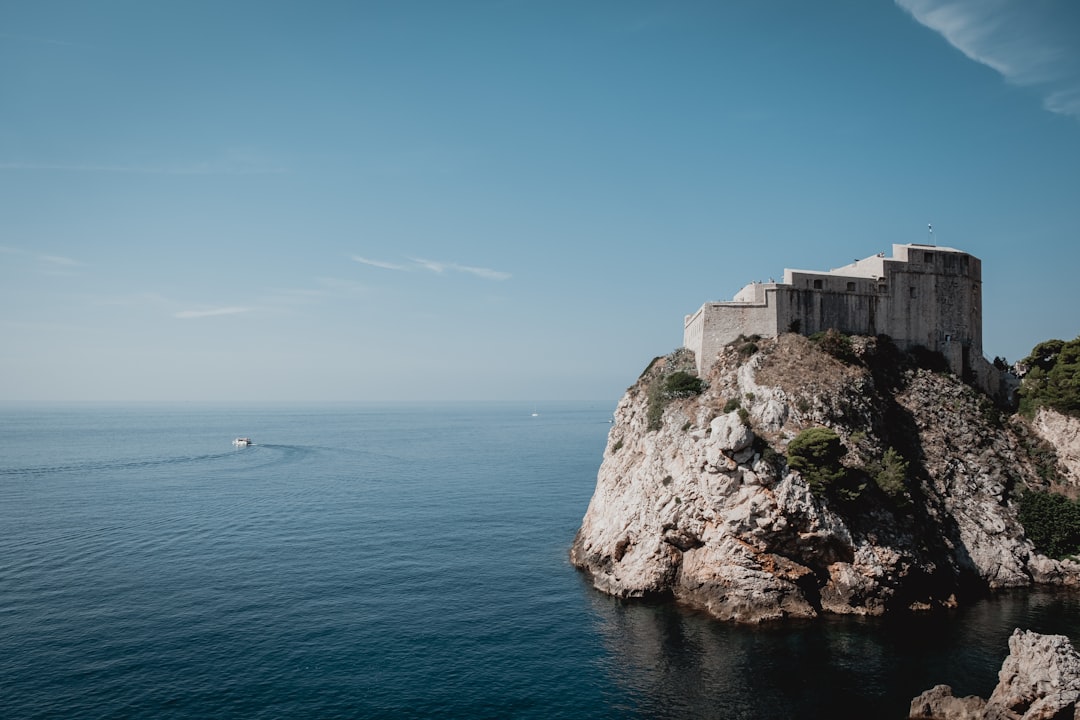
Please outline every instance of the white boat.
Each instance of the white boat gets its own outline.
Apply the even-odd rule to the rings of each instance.
[[[254,444],[250,438],[244,437],[239,437],[233,440],[233,444],[238,447],[246,447]]]

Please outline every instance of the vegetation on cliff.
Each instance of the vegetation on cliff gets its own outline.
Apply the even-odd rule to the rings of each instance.
[[[1050,557],[1059,558],[1076,555],[1080,550],[1080,502],[1049,492],[1032,490],[1025,493],[1021,499],[1019,517],[1027,535],[1037,549]]]
[[[1030,355],[1020,363],[1027,368],[1019,394],[1019,412],[1031,418],[1040,407],[1050,408],[1066,415],[1080,417],[1080,337],[1068,342],[1056,339],[1043,342],[1035,346]]]
[[[1080,580],[1080,566],[1059,563],[1032,550],[1059,557],[1073,553],[1080,538],[1080,506],[1036,494],[1053,488],[1056,459],[1033,425],[1006,412],[978,390],[948,372],[941,356],[926,351],[902,352],[888,338],[846,336],[833,332],[812,339],[793,333],[774,338],[741,338],[722,351],[702,378],[697,376],[693,356],[684,349],[653,361],[619,404],[593,498],[571,552],[573,562],[590,573],[597,588],[619,596],[671,596],[727,619],[754,621],[778,617],[811,617],[822,612],[880,614],[889,609],[950,606],[986,589]]]

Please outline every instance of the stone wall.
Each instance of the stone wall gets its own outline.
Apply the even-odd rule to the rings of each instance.
[[[735,301],[706,303],[693,315],[687,317],[684,324],[684,345],[696,353],[699,373],[706,371],[722,348],[740,335],[771,336],[794,329],[806,335],[834,328],[847,334],[888,335],[902,349],[920,346],[943,353],[955,374],[969,378],[976,369],[991,382],[997,383],[977,360],[982,360],[981,285],[981,260],[961,251],[929,245],[893,245],[893,258],[876,255],[830,271],[785,270],[783,283],[754,283],[743,288],[735,297]]]

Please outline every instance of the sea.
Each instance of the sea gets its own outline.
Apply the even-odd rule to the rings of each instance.
[[[998,595],[949,613],[877,619],[831,617],[750,627],[733,626],[667,602],[622,601],[600,594],[568,561],[568,549],[592,495],[614,403],[340,405],[41,405],[0,407],[0,718],[35,718],[904,718],[914,695],[943,682],[960,694],[989,694],[1016,626],[1080,638],[1080,602],[1076,592],[1024,591]],[[236,436],[251,436],[251,447],[233,447]]]

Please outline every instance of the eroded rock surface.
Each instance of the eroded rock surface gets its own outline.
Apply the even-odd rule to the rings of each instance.
[[[1080,694],[1080,658],[1068,638],[1062,635],[1047,635],[1016,629],[1009,640],[1010,653],[1005,660],[999,673],[999,682],[988,700],[972,696],[956,699],[948,685],[939,685],[923,693],[911,702],[910,718],[921,720],[1046,720],[1080,717],[1077,705]]]
[[[1055,449],[1063,471],[1065,483],[1080,492],[1080,419],[1062,414],[1052,409],[1040,408],[1035,415],[1033,426],[1038,435],[1051,444]]]
[[[1015,492],[1033,478],[1034,470],[1009,422],[987,398],[950,375],[902,364],[871,339],[862,339],[856,363],[842,363],[797,334],[726,350],[706,378],[709,387],[698,396],[670,399],[660,393],[665,376],[693,367],[691,358],[681,352],[656,360],[619,402],[593,497],[571,549],[571,561],[590,575],[596,588],[619,597],[670,596],[727,620],[749,622],[832,613],[878,615],[894,608],[950,607],[967,594],[1036,582],[1075,583],[1080,567],[1036,554],[1016,518]],[[814,493],[802,475],[788,470],[784,457],[788,442],[805,428],[826,425],[842,438],[855,484],[848,497]],[[889,496],[873,480],[884,452],[892,446],[910,463],[902,489]]]

